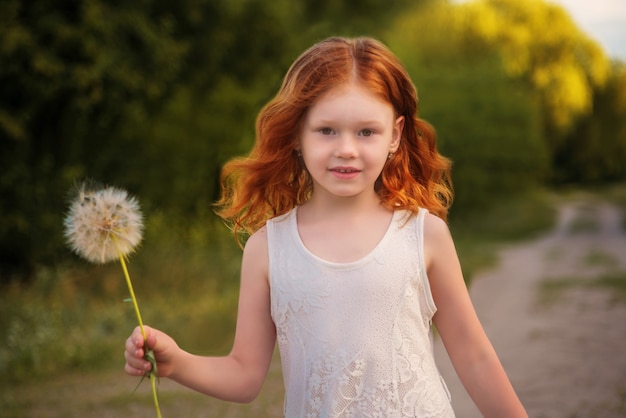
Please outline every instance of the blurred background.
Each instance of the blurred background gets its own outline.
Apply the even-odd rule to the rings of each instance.
[[[579,8],[588,1],[500,0],[144,0],[127,2],[110,0],[1,0],[0,5],[0,285],[0,399],[8,416],[27,416],[36,399],[16,400],[8,387],[24,387],[47,394],[46,379],[78,373],[102,382],[110,369],[121,370],[123,341],[136,324],[119,265],[91,266],[76,257],[65,246],[62,227],[72,184],[86,177],[125,189],[138,198],[147,222],[144,243],[129,263],[144,320],[173,334],[189,350],[204,354],[227,353],[234,332],[240,252],[224,224],[213,214],[221,165],[231,157],[247,153],[254,140],[254,122],[260,107],[274,95],[290,63],[311,44],[332,35],[378,37],[402,59],[419,91],[421,116],[436,126],[441,152],[453,160],[456,198],[450,217],[468,282],[479,269],[493,262],[492,243],[526,238],[552,227],[555,221],[554,194],[581,189],[600,191],[622,189],[626,178],[626,13],[622,0],[595,1],[589,12]],[[133,402],[131,395],[117,399],[123,405]]]

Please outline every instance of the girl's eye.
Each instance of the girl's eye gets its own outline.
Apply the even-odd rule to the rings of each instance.
[[[374,131],[370,129],[363,129],[360,133],[361,136],[365,136],[366,137],[370,136],[374,134]]]
[[[322,128],[318,131],[322,134],[325,135],[332,135],[334,133],[332,129],[330,128]]]

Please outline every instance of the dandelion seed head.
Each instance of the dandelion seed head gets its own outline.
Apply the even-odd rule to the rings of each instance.
[[[68,214],[64,221],[66,238],[73,251],[90,262],[99,263],[104,263],[132,253],[141,240],[143,231],[143,221],[138,202],[124,190],[112,187],[101,187],[89,182],[84,182],[78,186],[71,201]]]

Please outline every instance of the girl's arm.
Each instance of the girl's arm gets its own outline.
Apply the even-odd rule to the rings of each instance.
[[[429,214],[426,219],[424,233],[426,266],[430,284],[437,311],[433,319],[455,369],[461,381],[483,416],[496,418],[503,417],[528,417],[513,388],[478,318],[471,301],[462,274],[461,268],[453,241],[447,226],[440,218]]]
[[[267,241],[265,227],[250,237],[244,249],[241,272],[241,282],[237,323],[234,343],[230,353],[223,357],[206,357],[191,354],[179,348],[173,339],[161,332],[146,326],[148,346],[153,349],[157,363],[158,374],[162,377],[168,377],[194,390],[220,399],[237,402],[250,402],[258,395],[268,371],[274,348],[276,331],[270,315],[270,291],[269,287]],[[133,375],[142,375],[150,369],[150,365],[144,358],[144,340],[138,327],[126,342],[126,373]]]

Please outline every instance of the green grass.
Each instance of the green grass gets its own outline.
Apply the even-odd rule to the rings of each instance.
[[[577,188],[570,190],[565,190],[563,195],[569,194],[575,196],[582,192],[583,193],[589,193],[598,196],[619,207],[624,215],[622,218],[622,226],[625,231],[626,229],[626,183],[622,182],[605,185],[599,185],[583,189]]]
[[[148,417],[156,417],[149,384],[145,382],[135,390],[138,380],[125,375],[119,366],[116,370],[66,373],[52,379],[33,379],[29,383],[6,387],[0,394],[0,408],[3,418],[67,418]],[[259,397],[252,404],[239,404],[216,400],[192,391],[166,379],[162,380],[159,389],[159,400],[163,417],[226,418],[249,417],[282,417],[283,389],[282,377],[278,360],[276,356]]]
[[[15,283],[2,289],[0,295],[0,334],[4,342],[0,347],[0,371],[3,377],[1,385],[73,370],[108,368],[113,364],[112,359],[120,359],[121,344],[137,323],[132,304],[124,302],[128,293],[121,266],[117,262],[98,267],[77,260],[77,263],[61,265],[54,269],[42,269],[32,283],[26,284]],[[216,352],[228,351],[234,327],[238,288],[238,275],[240,251],[225,232],[212,235],[202,246],[193,244],[192,232],[179,230],[165,231],[157,224],[161,237],[147,236],[146,245],[129,261],[129,270],[144,322],[157,325],[181,339],[183,343],[194,348],[209,347]],[[211,331],[198,333],[198,329]]]
[[[601,289],[610,290],[611,298],[611,302],[616,303],[626,303],[626,272],[611,272],[590,278],[578,276],[554,277],[545,279],[540,286],[539,301],[542,306],[548,306],[554,303],[564,296],[565,292],[573,288],[588,289]]]
[[[611,254],[608,254],[602,251],[597,250],[593,250],[585,256],[583,261],[585,265],[592,267],[603,267],[608,269],[613,270],[617,269],[619,265],[619,261],[616,257]]]
[[[600,289],[610,290],[614,302],[626,303],[626,272],[619,270],[619,260],[614,255],[598,250],[592,250],[582,259],[583,267],[601,268],[606,273],[595,275],[591,278],[581,276],[555,277],[548,278],[543,281],[540,288],[540,303],[545,306],[553,303],[564,295],[567,290],[575,288]],[[586,206],[581,206],[577,215],[568,232],[574,234],[597,231],[599,225],[593,214],[593,208]],[[600,195],[622,208],[622,213],[626,213],[626,188],[616,186],[606,191],[602,191]],[[621,201],[618,196],[624,197]]]

